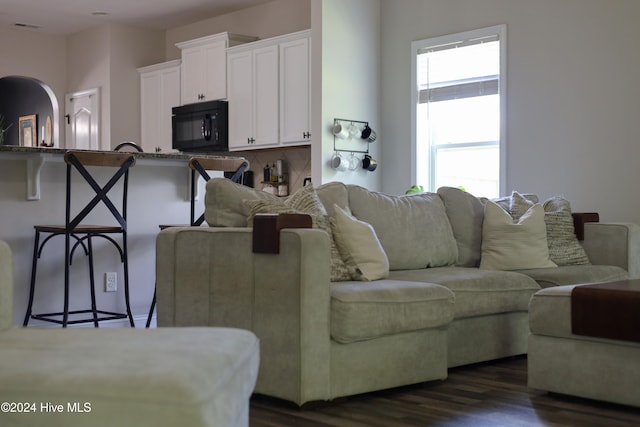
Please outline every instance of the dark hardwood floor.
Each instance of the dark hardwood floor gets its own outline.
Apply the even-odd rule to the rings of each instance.
[[[250,427],[292,426],[297,427],[394,427],[407,426],[418,427],[431,426],[496,427],[545,426],[596,427],[640,426],[640,409],[532,390],[527,387],[527,362],[524,356],[458,368],[450,370],[448,379],[350,397],[301,409],[289,403],[263,396],[254,396],[251,401]]]

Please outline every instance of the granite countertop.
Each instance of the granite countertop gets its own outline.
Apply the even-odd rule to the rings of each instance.
[[[11,145],[0,145],[0,159],[22,160],[26,161],[27,200],[38,200],[41,198],[40,191],[40,171],[44,164],[48,162],[62,162],[64,153],[69,149],[42,147],[26,147]],[[150,153],[131,151],[126,151],[127,154],[133,154],[136,158],[137,164],[141,164],[158,167],[183,167],[193,157],[227,158],[232,159],[244,159],[244,157],[222,155],[227,153],[221,153],[218,155],[211,153],[183,153],[179,152],[165,153]]]
[[[138,159],[180,160],[188,160],[194,156],[203,157],[226,158],[242,158],[239,156],[216,155],[215,153],[193,153],[173,152],[167,153],[145,152],[139,152],[131,151],[131,153]],[[57,154],[62,155],[69,149],[42,147],[27,147],[11,145],[0,145],[0,156],[2,153],[29,154]]]

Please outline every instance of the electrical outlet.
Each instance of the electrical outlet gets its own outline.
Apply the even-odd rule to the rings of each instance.
[[[117,273],[115,272],[108,272],[106,273],[105,274],[105,292],[116,292],[117,290]]]

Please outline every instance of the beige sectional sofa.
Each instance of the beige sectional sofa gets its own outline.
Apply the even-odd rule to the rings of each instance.
[[[498,270],[488,265],[489,253],[483,260],[483,244],[492,236],[483,236],[490,221],[485,221],[485,205],[500,206],[511,215],[517,211],[513,196],[490,202],[453,188],[441,188],[438,192],[396,197],[337,182],[304,189],[284,200],[222,179],[213,179],[207,184],[206,217],[209,227],[168,229],[161,232],[157,241],[158,326],[189,326],[208,325],[240,327],[253,331],[261,341],[261,366],[255,391],[299,404],[431,380],[444,380],[450,367],[526,353],[529,332],[528,307],[531,296],[543,286],[617,280],[640,275],[638,252],[640,230],[633,224],[587,223],[582,244],[569,235],[573,251],[585,249],[589,262],[556,267],[524,268],[514,271]],[[252,253],[251,215],[262,212],[308,212],[317,229],[282,229],[279,254]],[[535,204],[521,219],[523,224],[540,216],[535,195],[519,199],[525,208]],[[341,217],[357,223],[357,234],[339,227]],[[499,241],[492,255],[500,257],[503,246]],[[353,252],[345,255],[345,243],[352,243]],[[509,246],[504,258],[517,251]],[[558,247],[548,249],[547,255],[558,252]]]

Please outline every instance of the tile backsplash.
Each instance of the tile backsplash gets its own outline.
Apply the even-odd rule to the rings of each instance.
[[[311,146],[302,146],[282,149],[270,149],[235,152],[229,153],[232,155],[245,157],[250,162],[250,166],[249,170],[253,171],[254,179],[254,187],[258,189],[262,189],[263,171],[265,166],[271,166],[278,160],[282,160],[285,165],[285,171],[288,175],[289,191],[289,195],[303,187],[304,179],[311,176]]]

